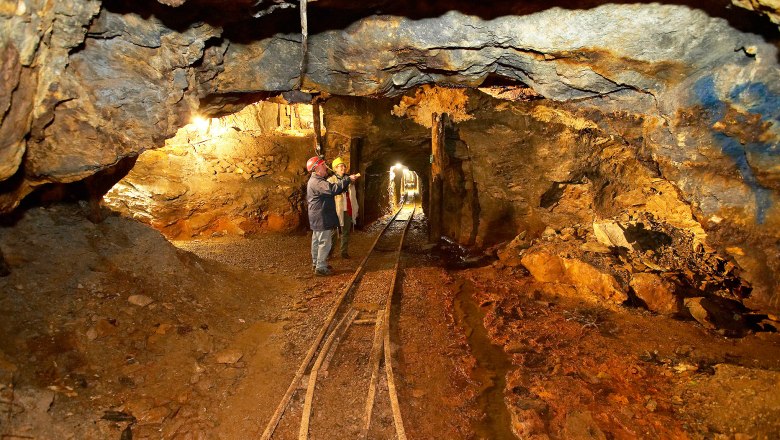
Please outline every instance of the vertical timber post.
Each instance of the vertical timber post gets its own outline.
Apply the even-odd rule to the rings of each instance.
[[[324,156],[324,152],[322,134],[321,135],[320,107],[319,100],[315,97],[312,103],[313,120],[313,124],[315,139],[315,148],[317,156]]]
[[[433,113],[432,118],[432,143],[431,166],[430,183],[429,206],[429,241],[435,243],[439,241],[442,231],[442,221],[443,171],[443,161],[445,134],[444,126],[447,115],[441,114]]]
[[[356,220],[356,228],[364,226],[365,204],[364,206],[365,198],[367,173],[362,170],[362,138],[351,138],[350,141],[349,151],[350,151],[349,161],[350,175],[360,171],[364,177],[357,180],[356,194],[358,202],[358,217]]]

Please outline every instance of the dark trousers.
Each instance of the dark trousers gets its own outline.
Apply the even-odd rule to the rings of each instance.
[[[340,253],[342,257],[349,255],[348,250],[349,240],[353,225],[353,219],[345,211],[343,214],[343,226],[341,227],[340,244]]]

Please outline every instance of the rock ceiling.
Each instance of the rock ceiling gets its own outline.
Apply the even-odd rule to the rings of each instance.
[[[20,0],[3,3],[0,13],[0,32],[3,36],[0,94],[0,204],[6,212],[36,187],[49,182],[74,182],[149,148],[157,148],[196,113],[217,114],[237,110],[247,102],[266,95],[295,89],[301,81],[304,90],[337,95],[394,96],[426,83],[475,87],[491,76],[528,86],[544,98],[612,111],[650,114],[669,121],[680,108],[703,103],[712,107],[731,102],[743,109],[761,108],[768,121],[777,117],[778,78],[776,28],[756,13],[722,4],[603,4],[597,1],[563,2],[551,8],[541,2],[452,3],[366,2],[315,1],[310,6],[306,73],[300,81],[301,39],[297,11],[282,1],[167,0],[139,2],[76,0],[61,2]],[[772,17],[777,9],[751,1],[739,4]],[[770,157],[766,171],[773,176],[778,167]],[[776,125],[764,138],[778,138]],[[666,132],[674,145],[680,134]]]

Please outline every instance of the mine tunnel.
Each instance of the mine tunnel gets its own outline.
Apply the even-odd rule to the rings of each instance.
[[[780,434],[780,317],[780,102],[779,9],[770,0],[632,3],[599,1],[445,2],[306,0],[75,0],[67,2],[12,0],[0,5],[0,438],[439,439],[771,439]]]

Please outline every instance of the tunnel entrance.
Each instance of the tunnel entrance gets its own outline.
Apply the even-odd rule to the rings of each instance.
[[[418,200],[422,183],[419,173],[400,162],[396,162],[388,168],[386,162],[377,164],[373,164],[367,169],[366,179],[364,183],[364,197],[365,214],[364,223],[368,224],[398,209],[405,201]]]

